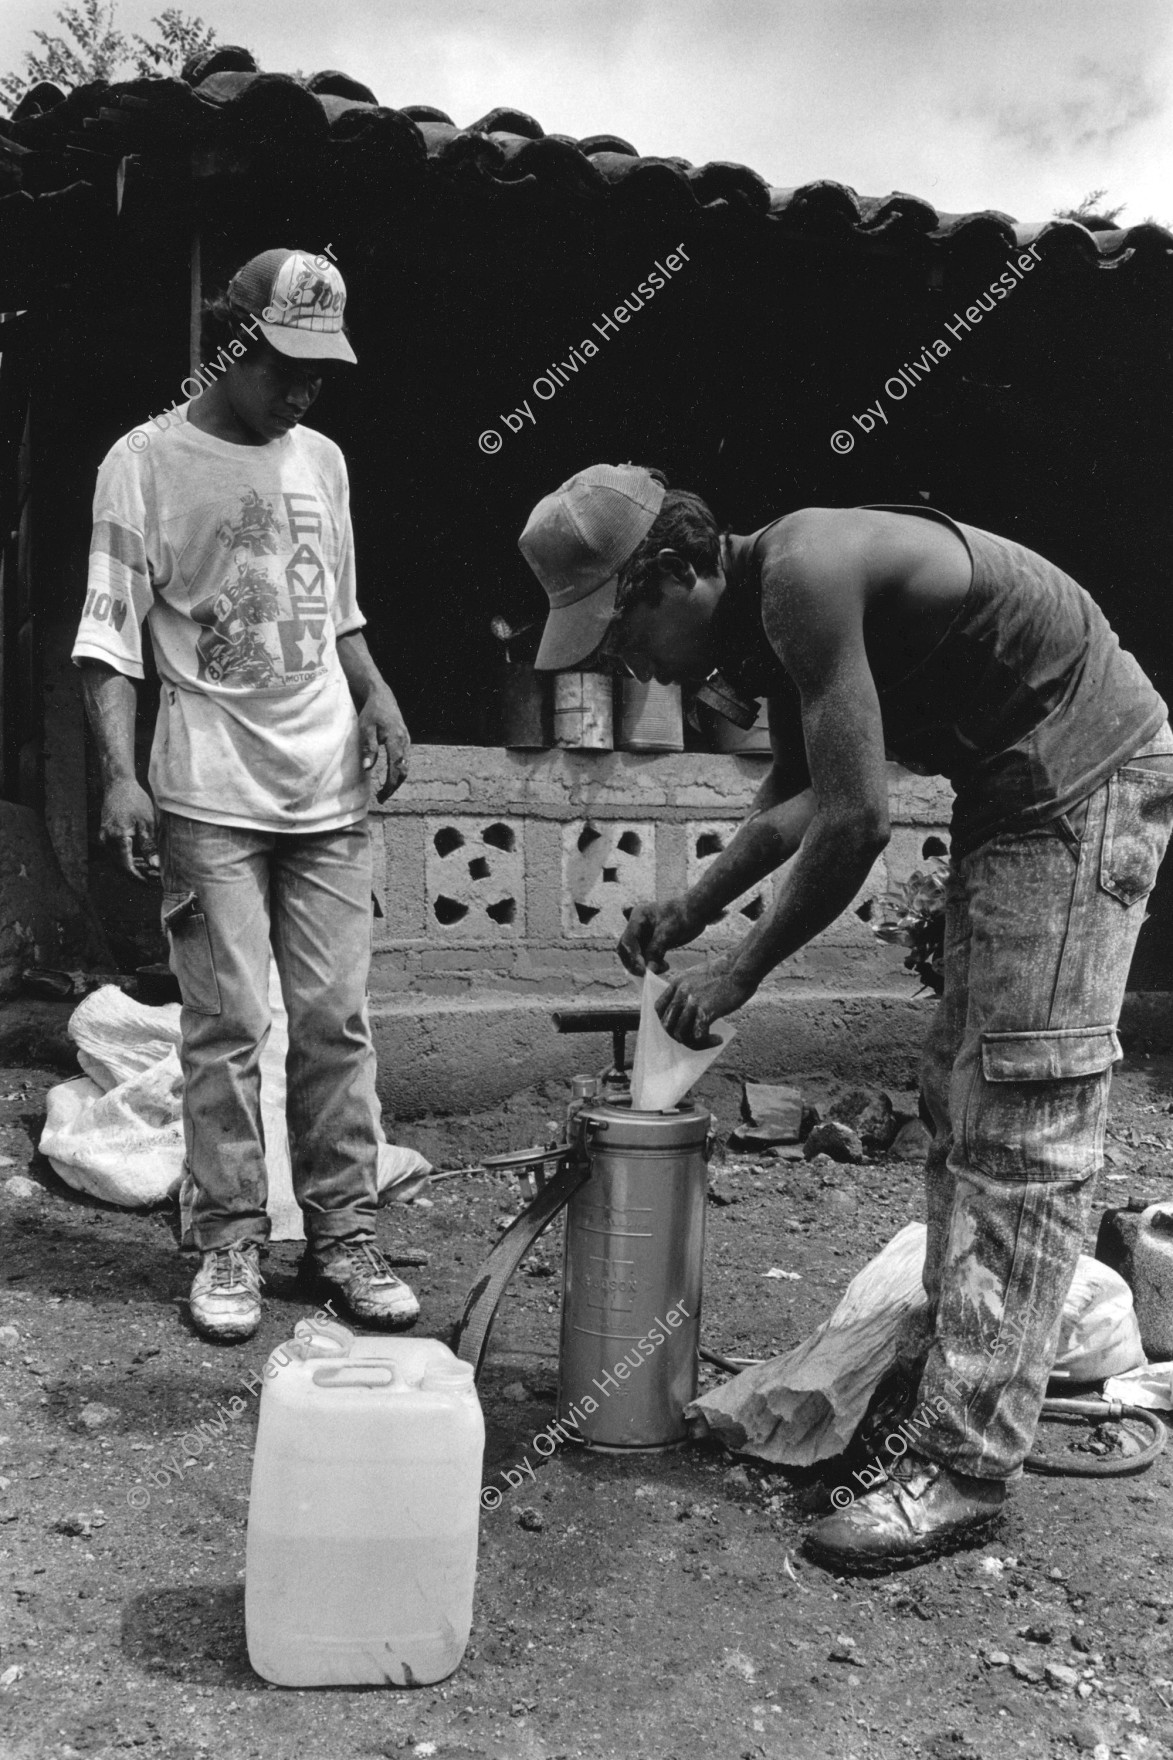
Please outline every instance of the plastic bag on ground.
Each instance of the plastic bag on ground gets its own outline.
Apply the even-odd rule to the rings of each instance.
[[[792,1351],[746,1370],[693,1402],[685,1411],[732,1449],[782,1465],[807,1466],[841,1453],[847,1447],[881,1379],[900,1357],[922,1354],[927,1341],[927,1300],[921,1283],[927,1231],[923,1223],[911,1223],[855,1276],[830,1318]],[[1073,1381],[1090,1381],[1144,1361],[1130,1288],[1110,1267],[1081,1255],[1062,1313],[1056,1364]]]
[[[701,1049],[690,1049],[672,1038],[660,1021],[654,1005],[668,988],[668,981],[648,971],[644,975],[639,1026],[632,1071],[632,1106],[634,1110],[666,1111],[675,1107],[736,1034],[736,1029],[724,1020],[715,1023],[710,1043]]]
[[[1173,1362],[1162,1362],[1135,1367],[1126,1373],[1111,1376],[1105,1383],[1103,1391],[1105,1398],[1157,1411],[1173,1412]]]
[[[177,1052],[180,1044],[180,1004],[174,1003],[152,1008],[133,999],[115,986],[106,985],[91,994],[72,1012],[67,1031],[77,1047],[78,1063],[103,1093],[156,1067],[172,1049]]]
[[[54,1086],[47,1095],[47,1117],[39,1146],[61,1179],[68,1184],[106,1202],[127,1207],[146,1207],[163,1201],[177,1189],[184,1162],[184,1139],[180,1113],[183,1079],[175,1049],[152,1068],[104,1092],[88,1075]]]
[[[178,1059],[180,1007],[176,1004],[152,1008],[135,1001],[113,986],[106,986],[85,999],[72,1014],[68,1027],[87,1075],[53,1087],[47,1097],[47,1119],[39,1146],[63,1181],[104,1201],[126,1207],[145,1207],[165,1200],[185,1186],[181,1072]],[[301,1212],[293,1196],[285,1108],[285,1061],[289,1028],[275,965],[270,972],[271,1031],[261,1058],[261,1107],[265,1141],[271,1239],[304,1240]],[[431,1165],[414,1150],[388,1144],[378,1121],[380,1202],[407,1201],[426,1187]],[[190,1222],[190,1192],[185,1206],[181,1192],[181,1223]]]
[[[1146,1362],[1130,1286],[1116,1271],[1096,1259],[1081,1255],[1063,1308],[1057,1352],[1051,1376],[1078,1382],[1093,1382],[1131,1370]]]
[[[784,1465],[807,1466],[840,1453],[847,1447],[880,1380],[894,1362],[911,1318],[928,1307],[921,1280],[926,1232],[923,1223],[908,1224],[850,1283],[833,1314],[813,1335],[783,1355],[746,1370],[687,1407],[686,1416],[699,1417],[728,1448]]]

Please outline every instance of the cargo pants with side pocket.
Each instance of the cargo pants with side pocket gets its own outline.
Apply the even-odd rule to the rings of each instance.
[[[955,864],[948,891],[945,942],[945,988],[925,1052],[921,1085],[935,1125],[926,1170],[928,1233],[924,1280],[935,1327],[919,1391],[920,1402],[937,1400],[942,1415],[923,1439],[920,1452],[965,1475],[1004,1480],[1019,1467],[1030,1449],[1057,1344],[1061,1312],[1083,1243],[1103,1147],[1112,1065],[1121,1055],[1116,1030],[1132,954],[1173,823],[1173,740],[1168,725],[1077,809],[1033,831],[996,836]]]

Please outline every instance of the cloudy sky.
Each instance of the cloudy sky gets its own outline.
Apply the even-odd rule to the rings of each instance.
[[[349,0],[330,8],[308,0],[192,0],[183,6],[216,27],[222,40],[244,42],[270,70],[341,68],[368,82],[385,104],[432,103],[466,124],[498,104],[528,110],[552,133],[621,133],[643,152],[746,162],[779,186],[830,177],[871,195],[898,189],[922,195],[947,212],[988,207],[1036,220],[1102,186],[1127,225],[1151,216],[1173,225],[1173,4],[1168,0]],[[53,28],[54,0],[4,0],[0,21],[0,68],[18,68],[34,28]],[[117,0],[120,27],[145,32],[164,0]]]

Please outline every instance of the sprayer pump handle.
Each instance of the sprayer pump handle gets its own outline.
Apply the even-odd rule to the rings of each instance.
[[[497,1156],[483,1157],[480,1165],[487,1170],[499,1170],[517,1167],[530,1167],[553,1161],[564,1160],[575,1152],[573,1144],[562,1144],[551,1147],[541,1147],[509,1152]]]

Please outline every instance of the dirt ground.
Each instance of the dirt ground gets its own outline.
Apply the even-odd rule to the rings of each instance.
[[[1143,1475],[1106,1482],[1026,1476],[993,1538],[979,1548],[881,1580],[839,1580],[803,1559],[801,1537],[837,1481],[833,1465],[820,1481],[737,1462],[712,1444],[625,1459],[562,1447],[483,1521],[474,1627],[465,1662],[449,1681],[431,1690],[293,1691],[271,1688],[249,1669],[243,1634],[243,1567],[255,1401],[194,1455],[180,1439],[225,1404],[308,1309],[291,1288],[297,1247],[270,1251],[264,1326],[248,1345],[214,1348],[192,1333],[184,1302],[193,1267],[176,1253],[169,1211],[130,1215],[82,1198],[61,1184],[35,1152],[52,1069],[0,1069],[0,1180],[29,1172],[44,1192],[17,1204],[0,1188],[0,1329],[0,1383],[0,1757],[4,1760],[99,1760],[132,1752],[157,1760],[328,1760],[412,1754],[446,1760],[867,1760],[1173,1756],[1173,1452]],[[704,1339],[723,1353],[760,1355],[794,1344],[826,1315],[851,1276],[920,1206],[920,1168],[890,1161],[834,1171],[717,1153],[708,1212]],[[484,1481],[520,1458],[554,1414],[559,1244],[552,1231],[504,1299],[481,1391],[488,1431]],[[408,1276],[424,1304],[418,1335],[446,1336],[479,1260],[518,1199],[511,1178],[480,1174],[434,1185],[430,1204],[381,1211],[380,1241],[393,1257],[427,1256]],[[1173,1058],[1137,1057],[1118,1075],[1103,1202],[1172,1196]],[[388,1132],[447,1168],[539,1140],[566,1100],[553,1085],[474,1117],[401,1121]],[[726,1132],[737,1118],[736,1069],[710,1074],[704,1092]],[[146,1470],[174,1462],[171,1483],[141,1505]],[[825,1104],[828,1085],[804,1077],[807,1097]]]

